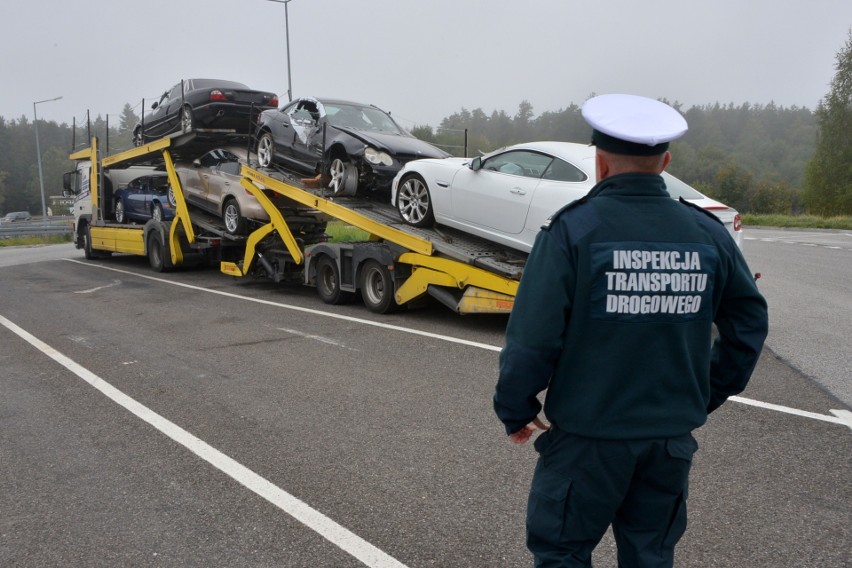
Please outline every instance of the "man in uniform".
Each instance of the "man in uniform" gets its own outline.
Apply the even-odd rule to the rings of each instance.
[[[675,109],[651,99],[629,95],[602,95],[585,102],[581,113],[593,129],[598,183],[586,197],[561,209],[541,231],[529,256],[508,325],[494,400],[495,411],[513,442],[525,443],[537,429],[545,430],[534,442],[540,455],[533,477],[527,512],[527,542],[538,567],[591,566],[591,553],[611,524],[617,541],[619,567],[672,567],[675,545],[685,531],[688,474],[697,444],[691,432],[706,422],[707,415],[745,387],[759,357],[768,327],[766,304],[741,253],[723,225],[712,214],[669,197],[661,173],[669,163],[668,143],[686,132],[686,122]],[[536,396],[547,388],[544,412],[550,427],[537,418],[542,407]],[[711,340],[714,322],[719,336]]]

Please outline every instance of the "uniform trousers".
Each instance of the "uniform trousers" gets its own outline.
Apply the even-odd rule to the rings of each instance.
[[[691,434],[665,438],[633,440],[608,440],[583,437],[552,429],[537,438],[535,445],[540,454],[533,478],[527,510],[527,546],[534,555],[536,568],[591,567],[592,552],[611,524],[618,549],[618,567],[623,568],[661,568],[673,566],[675,545],[685,532],[687,519],[686,506],[689,470],[698,445]]]

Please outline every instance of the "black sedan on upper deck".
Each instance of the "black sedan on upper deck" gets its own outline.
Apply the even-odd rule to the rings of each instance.
[[[278,97],[273,93],[253,90],[241,83],[215,79],[188,79],[181,82],[162,94],[160,98],[151,105],[152,112],[143,116],[143,121],[134,127],[133,142],[137,146],[175,132],[187,132],[195,128],[226,129],[241,134],[250,134],[260,112],[264,110],[278,108]]]
[[[416,138],[397,124],[389,114],[372,105],[339,100],[304,97],[289,103],[280,110],[264,110],[258,120],[257,143],[258,162],[263,168],[275,163],[309,175],[322,174],[330,179],[329,186],[336,195],[354,195],[358,189],[389,189],[393,178],[406,162],[423,158],[445,158],[451,155],[430,144]]]

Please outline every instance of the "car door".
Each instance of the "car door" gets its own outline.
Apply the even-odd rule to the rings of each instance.
[[[506,234],[520,234],[524,228],[529,208],[541,177],[552,159],[550,156],[527,150],[511,150],[482,159],[481,169],[461,168],[453,179],[451,189],[453,217],[461,222]]]
[[[223,202],[227,196],[234,195],[236,191],[245,191],[240,184],[239,177],[241,166],[239,159],[235,154],[223,149],[210,151],[211,157],[215,159],[215,164],[211,165],[208,172],[201,174],[205,179],[207,187],[207,199],[210,204],[215,206],[216,210],[221,211]]]
[[[146,132],[153,136],[165,135],[175,130],[179,120],[179,114],[182,97],[182,85],[179,83],[162,95],[156,106],[146,120]]]
[[[291,158],[306,169],[312,170],[322,159],[323,152],[322,143],[322,130],[325,119],[325,112],[320,103],[314,100],[301,100],[288,111],[289,123],[293,134],[289,139],[290,145],[287,151]]]
[[[149,177],[141,177],[133,180],[128,184],[125,194],[125,209],[128,216],[145,218],[150,216],[147,211],[146,202],[151,200],[146,198]]]
[[[566,205],[585,196],[596,182],[578,166],[559,158],[554,158],[544,173],[534,194],[526,220],[526,230],[533,235],[537,233],[546,220]],[[593,164],[587,164],[586,169],[593,168]]]

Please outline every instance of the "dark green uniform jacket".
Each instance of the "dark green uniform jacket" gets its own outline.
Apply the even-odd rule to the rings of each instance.
[[[665,437],[686,434],[705,422],[708,413],[745,388],[759,356],[768,328],[766,304],[738,247],[718,219],[696,207],[671,199],[661,176],[650,174],[621,174],[598,183],[586,197],[562,209],[539,234],[526,265],[507,328],[506,344],[500,356],[500,374],[494,398],[495,412],[511,434],[530,422],[542,410],[536,395],[548,388],[544,414],[557,429],[583,436],[608,439],[631,439]],[[712,321],[720,333],[711,351]]]

